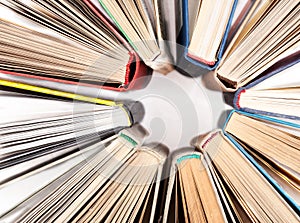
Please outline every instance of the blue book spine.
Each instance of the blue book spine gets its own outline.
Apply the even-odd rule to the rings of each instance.
[[[226,126],[232,115],[235,112],[246,116],[256,118],[267,121],[289,126],[300,129],[300,125],[293,123],[280,120],[273,118],[260,115],[256,114],[252,114],[245,112],[234,110],[232,110],[227,119],[224,125],[223,130],[223,134],[239,149],[242,153],[259,171],[268,181],[291,206],[297,213],[298,214],[300,214],[300,207],[294,199],[276,182],[256,161],[232,136],[228,133],[225,130]]]

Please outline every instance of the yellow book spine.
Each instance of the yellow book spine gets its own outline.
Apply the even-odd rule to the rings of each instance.
[[[31,85],[4,80],[0,80],[0,85],[10,87],[36,92],[55,96],[67,98],[82,101],[98,104],[110,106],[119,106],[126,113],[128,120],[129,127],[132,123],[128,113],[124,107],[123,108],[123,104],[117,104],[116,102],[92,97],[85,96],[67,92],[60,91],[42,87],[39,87]]]

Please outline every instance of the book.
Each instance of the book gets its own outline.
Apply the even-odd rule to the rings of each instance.
[[[225,133],[231,136],[230,138],[235,141],[235,144],[239,144],[245,151],[251,155],[256,162],[255,164],[259,169],[263,169],[274,179],[270,180],[295,208],[299,211],[300,209],[300,189],[299,178],[300,174],[299,163],[299,150],[298,150],[300,143],[299,139],[300,133],[300,127],[299,123],[295,123],[259,115],[244,112],[234,111],[233,109],[224,128]]]
[[[98,0],[83,0],[86,4],[104,23],[130,52],[131,57],[127,64],[128,74],[126,79],[127,83],[117,89],[115,87],[103,86],[102,88],[110,90],[116,90],[121,91],[135,89],[139,89],[145,87],[149,78],[149,76],[152,72],[152,70],[148,68],[138,55],[137,53],[126,40],[123,35],[121,35],[120,31],[102,7]]]
[[[1,79],[0,80],[0,86],[7,87],[16,90],[14,91],[23,90],[26,92],[31,94],[44,95],[55,98],[55,97],[68,99],[72,99],[75,101],[82,101],[91,103],[95,104],[99,104],[111,106],[119,106],[122,108],[124,107],[122,103],[118,103],[110,100],[102,99],[100,98],[87,96],[79,94],[75,91],[75,93],[71,93],[63,91],[51,89],[51,88],[40,87],[35,85],[25,84],[19,82],[13,81],[9,81],[5,80],[7,78]]]
[[[113,21],[129,43],[145,63],[153,69],[161,73],[166,74],[173,70],[172,61],[168,49],[168,43],[166,43],[165,31],[163,25],[163,15],[160,14],[163,10],[160,1],[147,1],[139,0],[126,2],[120,1],[99,0],[102,7]]]
[[[83,161],[71,168],[11,210],[0,217],[1,220],[7,221],[50,221],[61,222],[70,221],[74,222],[83,221],[124,221],[122,222],[147,220],[149,222],[154,222],[154,215],[158,197],[160,179],[164,162],[167,152],[164,147],[157,146],[152,148],[140,145],[141,131],[136,136],[133,129],[129,129],[122,131],[112,140],[97,150]]]
[[[299,51],[299,41],[298,37],[299,21],[299,4],[295,1],[287,1],[289,0],[277,1],[262,1],[256,5],[254,10],[250,10],[250,16],[246,16],[246,22],[241,25],[230,45],[228,46],[216,71],[217,78],[225,90],[232,91],[236,90],[240,87],[244,86],[260,75],[263,72],[280,60],[293,53]]]
[[[182,0],[182,20],[183,22],[181,34],[178,42],[184,47],[179,50],[182,57],[179,65],[180,69],[184,70],[190,74],[197,75],[200,69],[205,70],[203,71],[213,70],[217,67],[223,54],[225,45],[235,10],[238,1],[234,0],[228,1],[208,1],[204,0],[202,1]]]
[[[219,130],[208,135],[198,146],[203,152],[208,162],[217,176],[217,178],[228,200],[235,215],[236,222],[299,222],[299,212],[291,207],[285,199],[281,195],[260,172],[243,151]]]
[[[165,1],[158,1],[146,0],[142,2],[151,22],[152,27],[153,27],[157,34],[157,41],[158,39],[160,49],[165,58],[160,57],[159,60],[174,64],[177,58],[177,50],[176,43],[179,30],[181,25],[181,20],[177,17],[177,13],[179,10],[179,0],[169,2]],[[116,25],[112,19],[109,16],[98,0],[89,0],[94,6],[104,14],[107,20]],[[117,30],[117,26],[114,28]]]
[[[78,95],[89,97],[98,97],[102,90],[110,90],[122,92],[129,90],[135,90],[140,89],[146,86],[150,82],[151,78],[148,71],[144,73],[142,68],[140,68],[139,71],[141,75],[135,75],[128,85],[116,87],[99,84],[95,84],[80,80],[79,82],[54,78],[40,76],[1,70],[0,71],[0,78],[5,84],[0,85],[11,85],[11,87],[17,87],[10,83],[18,83],[35,87],[38,88],[31,88],[31,91],[35,91],[40,88],[50,89],[54,91],[64,92],[69,94]]]
[[[8,75],[17,75],[28,81],[33,81],[37,78],[41,81],[47,81],[64,83],[74,85],[84,85],[86,84],[111,90],[122,90],[133,87],[129,84],[136,79],[149,74],[150,72],[115,27],[101,12],[92,2],[86,0],[84,1],[62,2],[58,3],[37,1],[30,1],[30,4],[25,4],[20,1],[5,1],[1,7],[2,14],[1,19],[1,31],[3,35],[1,47],[6,53],[2,55],[2,61],[5,61],[0,68]]]
[[[300,119],[300,111],[299,98],[298,96],[300,88],[300,81],[298,73],[300,66],[299,60],[293,60],[298,57],[299,59],[299,52],[298,52],[280,61],[261,75],[261,77],[245,87],[240,88],[235,94],[234,101],[234,107],[238,110],[249,112],[293,119]]]
[[[227,203],[223,203],[223,198],[224,194],[220,195],[211,173],[203,156],[200,152],[193,149],[182,149],[172,154],[172,160],[169,172],[169,178],[167,182],[167,189],[165,194],[166,198],[162,222],[228,222],[225,212]]]
[[[122,101],[116,102],[97,98],[97,101],[79,100],[78,101],[70,100],[66,97],[53,97],[52,95],[42,94],[38,95],[15,92],[8,89],[1,89],[0,94],[1,111],[2,118],[1,123],[8,122],[15,122],[29,119],[33,120],[39,118],[52,117],[63,114],[72,115],[72,114],[76,115],[77,112],[84,112],[86,113],[96,111],[102,109],[112,115],[114,114],[117,116],[112,116],[109,118],[116,118],[117,124],[123,123],[126,126],[130,126],[139,121],[137,118],[138,114],[135,115],[134,109],[129,111],[129,108],[133,107],[132,104],[137,105],[140,103],[127,101],[121,102]],[[28,106],[29,103],[32,106]],[[93,103],[86,103],[91,102]]]

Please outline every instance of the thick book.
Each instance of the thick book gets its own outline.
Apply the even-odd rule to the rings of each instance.
[[[151,1],[137,0],[135,1],[131,0],[127,2],[121,2],[105,0],[99,0],[102,7],[132,47],[144,62],[153,69],[161,73],[166,74],[173,70],[172,61],[169,53],[168,44],[165,37],[165,31],[163,26],[164,20],[162,13],[162,6],[159,0]]]
[[[245,19],[245,23],[243,23],[235,34],[229,46],[228,46],[216,71],[217,78],[226,91],[234,91],[241,87],[242,87],[251,82],[280,60],[298,51],[299,51],[299,40],[298,36],[299,28],[299,5],[297,1],[282,0],[284,1],[277,0],[275,1],[255,1],[260,3],[259,4],[255,4],[253,9]]]
[[[202,153],[192,148],[181,149],[172,154],[172,157],[168,172],[170,173],[166,183],[164,209],[162,222],[212,222],[231,222],[229,212],[228,204],[226,200],[224,200],[225,195],[219,190],[220,186],[214,179],[214,175],[208,167],[208,165]]]
[[[300,161],[299,159],[300,155],[299,150],[300,142],[299,138],[300,134],[300,127],[299,123],[290,122],[266,116],[238,111],[233,110],[230,114],[226,123],[224,126],[224,133],[232,142],[266,178],[287,201],[295,210],[299,215],[300,211],[300,186],[299,182],[300,170],[299,165]]]
[[[182,47],[179,46],[179,55],[183,55],[179,60],[178,67],[182,70],[196,76],[201,69],[207,72],[209,70],[214,70],[218,65],[223,54],[228,34],[238,0],[228,1],[230,2],[221,1],[224,7],[220,7],[220,2],[216,1],[212,2],[208,1],[198,2],[200,1],[182,0],[182,28],[178,42]],[[205,58],[198,51],[204,50],[209,44],[207,41],[214,40],[215,50],[209,50],[209,54],[214,54]],[[212,29],[218,26],[218,35],[213,35]],[[222,24],[218,24],[213,25],[213,23],[217,23],[218,18],[222,18]],[[208,25],[203,21],[204,19],[208,20],[210,18]],[[212,35],[211,37],[207,37],[208,33]],[[200,42],[199,38],[203,38]],[[212,23],[210,27],[210,23]]]
[[[86,150],[81,151],[85,158],[70,168],[66,169],[64,173],[58,176],[46,185],[5,213],[0,218],[3,221],[24,221],[79,222],[84,221],[89,222],[112,221],[125,222],[138,221],[157,222],[154,218],[158,200],[159,188],[163,167],[167,154],[166,148],[156,145],[153,147],[140,145],[144,134],[138,130],[137,135],[133,129],[126,129],[115,135],[101,144],[95,143],[88,146]],[[86,153],[88,149],[91,153]]]
[[[55,3],[38,1],[28,5],[14,1],[7,1],[2,5],[3,15],[2,19],[3,23],[1,27],[3,38],[2,48],[6,50],[6,54],[2,56],[3,64],[0,69],[7,72],[7,75],[21,76],[27,82],[37,79],[41,82],[64,83],[67,85],[88,85],[97,88],[102,88],[112,90],[124,90],[132,88],[135,80],[149,74],[150,70],[145,65],[117,29],[90,0],[80,1]],[[9,19],[5,18],[5,14],[14,14]],[[142,87],[140,80],[139,84],[135,84],[135,88]],[[35,16],[27,16],[31,14]]]
[[[68,92],[49,88],[41,87],[35,85],[25,84],[19,81],[9,81],[5,80],[6,78],[2,79],[0,79],[0,86],[7,87],[13,89],[17,91],[20,90],[26,92],[26,94],[42,95],[43,96],[51,97],[55,98],[55,97],[67,99],[71,99],[76,101],[80,101],[87,102],[95,104],[100,104],[110,106],[117,106],[124,107],[123,103],[118,103],[113,101],[94,97],[77,94],[77,92],[73,93]]]
[[[112,20],[109,20],[108,14],[104,14],[105,10],[103,10],[99,11],[100,7],[96,7],[94,1],[90,0],[84,0],[84,1],[87,5],[100,19],[115,35],[122,43],[129,50],[130,58],[126,66],[127,71],[126,72],[125,82],[124,82],[123,86],[120,86],[116,89],[114,86],[114,88],[107,86],[102,86],[102,88],[110,90],[115,90],[121,91],[133,89],[138,89],[143,87],[147,84],[145,82],[147,77],[151,72],[151,71],[145,64],[138,55],[137,53],[121,34],[118,29],[116,25],[114,25]]]
[[[235,221],[238,222],[299,222],[299,211],[291,207],[287,200],[283,198],[282,193],[275,189],[269,181],[270,177],[268,175],[262,174],[261,170],[253,163],[253,159],[239,146],[232,141],[230,137],[224,135],[222,131],[220,130],[211,133],[196,146],[202,150],[210,166],[216,175],[216,178],[220,185],[235,215]]]
[[[272,116],[274,116],[292,119],[300,119],[300,100],[299,96],[300,86],[300,78],[299,74],[300,64],[300,53],[298,52],[280,61],[261,74],[261,77],[251,83],[245,87],[240,88],[235,94],[234,101],[234,107],[238,110]]]

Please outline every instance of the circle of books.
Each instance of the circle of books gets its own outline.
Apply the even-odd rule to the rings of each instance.
[[[283,0],[265,1],[230,0],[226,1],[208,0],[197,1],[105,0],[44,1],[38,0],[3,0],[0,5],[1,28],[0,77],[1,94],[0,155],[0,194],[2,201],[0,207],[0,222],[221,222],[300,222],[300,77],[299,54],[300,7],[298,1]],[[226,120],[219,127],[203,134],[191,135],[191,145],[184,148],[169,148],[161,142],[144,143],[149,130],[141,124],[147,110],[142,103],[125,97],[133,92],[143,92],[156,73],[172,79],[171,72],[177,72],[198,83],[217,85],[230,110],[226,115]],[[158,106],[157,114],[166,117],[172,115]],[[174,124],[168,127],[177,130],[178,126]],[[182,86],[188,90],[192,90],[192,86]],[[180,93],[173,88],[175,95]]]

